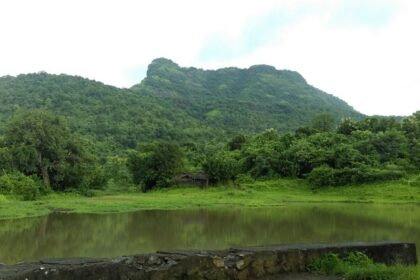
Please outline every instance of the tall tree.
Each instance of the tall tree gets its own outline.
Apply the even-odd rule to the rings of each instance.
[[[15,168],[27,175],[36,175],[41,178],[46,186],[56,189],[63,189],[67,186],[62,185],[68,180],[66,173],[70,167],[73,174],[76,165],[82,164],[83,160],[82,150],[77,145],[77,143],[65,124],[62,119],[45,111],[35,110],[20,113],[11,121],[7,127],[4,139],[4,143],[11,155],[12,161]],[[83,170],[79,169],[77,176],[82,177]]]
[[[333,130],[335,126],[335,121],[333,117],[330,113],[323,113],[316,115],[312,121],[312,127],[316,130],[322,132],[329,132]]]
[[[147,191],[155,187],[167,187],[171,181],[182,166],[182,154],[178,146],[169,142],[158,142],[158,143],[140,146],[138,151],[131,154],[128,160],[128,165],[133,177],[133,181],[137,184],[141,185],[143,191]]]

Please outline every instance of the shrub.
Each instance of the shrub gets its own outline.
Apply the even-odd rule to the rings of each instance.
[[[383,264],[376,264],[366,255],[360,252],[349,253],[348,257],[340,257],[335,254],[327,254],[317,259],[308,267],[309,271],[316,273],[316,274],[340,276],[348,280],[409,280],[420,279],[418,278],[420,271],[415,267],[406,267],[398,265],[394,266],[386,266]]]
[[[13,190],[14,186],[14,185],[10,176],[8,175],[4,175],[0,177],[0,193],[3,194],[11,194]]]
[[[338,273],[340,270],[341,265],[342,267],[342,261],[337,254],[330,253],[325,255],[318,259],[317,259],[309,266],[309,270],[318,274],[330,275],[334,275]]]
[[[140,146],[138,151],[131,153],[127,161],[128,167],[132,174],[134,183],[138,184],[144,192],[157,187],[168,187],[177,173],[182,168],[182,153],[177,144],[166,142],[159,142],[150,145]]]
[[[405,172],[400,170],[375,169],[371,169],[367,171],[368,182],[369,181],[377,181],[394,180],[402,178],[405,174]]]
[[[334,169],[328,166],[324,166],[318,167],[312,170],[310,174],[306,177],[309,181],[314,187],[333,186],[341,186],[351,184],[357,184],[374,182],[379,181],[392,180],[399,179],[406,175],[405,172],[397,168],[380,169],[364,168],[365,167],[357,168],[352,168]]]
[[[203,169],[204,171],[212,182],[225,182],[229,180],[233,180],[237,177],[240,172],[240,166],[238,161],[234,157],[231,153],[223,152],[211,155],[208,155],[203,165]]]
[[[235,183],[242,184],[254,183],[255,181],[255,179],[251,176],[247,174],[239,174],[236,178]]]
[[[329,166],[323,165],[312,170],[307,177],[307,178],[312,185],[317,187],[324,186],[330,186],[334,185],[335,170]]]
[[[21,196],[23,200],[34,200],[40,195],[41,191],[41,185],[37,182],[31,177],[26,176],[19,172],[14,172],[0,176],[0,193],[5,194],[9,194]]]
[[[351,252],[343,261],[349,265],[352,265],[362,267],[366,267],[373,264],[373,262],[366,254],[359,252]]]

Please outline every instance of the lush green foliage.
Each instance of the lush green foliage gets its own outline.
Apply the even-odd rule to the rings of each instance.
[[[383,264],[376,264],[364,254],[360,252],[354,252],[345,257],[341,257],[335,254],[327,254],[317,260],[308,268],[313,272],[326,275],[334,275],[343,277],[348,280],[410,280],[419,279],[420,275],[420,270],[416,267],[407,267],[399,265],[390,266],[386,266]]]
[[[314,187],[335,186],[400,178],[409,172],[418,172],[420,165],[420,111],[404,120],[372,117],[360,120],[363,116],[355,111],[344,102],[309,85],[297,72],[279,71],[269,66],[254,66],[247,69],[228,68],[212,71],[180,67],[167,59],[157,59],[150,64],[146,78],[139,84],[130,89],[120,89],[78,77],[41,73],[0,78],[0,169],[5,175],[18,172],[41,181],[47,189],[60,190],[76,189],[85,193],[92,187],[130,188],[133,184],[142,184],[144,191],[157,186],[168,186],[179,171],[205,171],[213,183],[246,178],[294,177],[308,179]],[[166,140],[177,144],[161,144]],[[138,145],[139,151],[131,152]],[[162,141],[158,145],[152,141]]]
[[[248,69],[228,68],[220,69],[215,71],[192,68],[183,68],[169,60],[162,58],[153,61],[149,67],[146,79],[140,84],[133,87],[132,89],[148,96],[161,99],[162,103],[172,107],[180,108],[190,116],[211,127],[217,127],[229,132],[259,132],[268,128],[274,128],[281,132],[286,132],[305,125],[311,121],[316,114],[323,112],[331,113],[327,116],[334,116],[333,120],[337,121],[345,117],[361,118],[363,116],[341,100],[325,93],[309,85],[299,73],[285,70],[280,71],[271,66],[263,65],[252,66]]]
[[[128,165],[133,175],[133,181],[137,184],[141,185],[142,191],[147,191],[155,187],[167,187],[173,179],[182,166],[182,155],[180,149],[176,144],[165,142],[160,142],[152,144],[141,145],[136,152],[131,153],[128,159]]]
[[[103,158],[117,154],[123,154],[126,148],[135,148],[139,142],[147,142],[157,140],[176,141],[180,144],[219,141],[239,132],[251,133],[258,132],[271,127],[283,132],[295,129],[307,123],[319,112],[330,112],[338,120],[343,117],[353,117],[358,118],[362,116],[344,102],[309,85],[298,73],[289,71],[279,71],[269,66],[255,66],[248,69],[227,68],[214,71],[205,71],[193,68],[182,68],[169,60],[157,59],[152,62],[148,70],[147,77],[139,84],[130,89],[121,89],[79,77],[41,73],[13,76],[0,77],[0,121],[0,134],[4,129],[4,125],[18,110],[40,109],[49,111],[66,119],[72,132],[76,132],[95,142],[95,153]]]
[[[158,139],[164,140],[189,141],[195,141],[223,136],[225,133],[216,127],[210,129],[178,108],[168,106],[159,98],[126,89],[121,89],[78,77],[63,75],[53,75],[45,73],[10,76],[0,78],[0,134],[5,131],[5,126],[17,112],[32,109],[46,110],[67,120],[70,131],[78,133],[94,143],[94,153],[103,158],[117,154],[123,154],[127,148],[135,148],[138,142],[146,142]]]
[[[11,173],[7,173],[1,176],[0,177],[0,194],[8,194],[20,196],[25,200],[35,200],[41,194],[42,186],[40,182],[35,179],[31,177],[25,176],[24,174],[15,171]]]
[[[237,154],[233,153],[225,152],[219,152],[214,154],[209,154],[206,158],[203,164],[203,169],[206,174],[211,182],[225,182],[230,180],[234,180],[240,172],[240,167],[239,163],[237,159]]]
[[[314,187],[329,186],[337,186],[398,179],[411,172],[418,172],[418,159],[420,155],[418,149],[417,128],[419,124],[417,113],[400,123],[392,119],[382,118],[368,118],[362,121],[357,121],[346,119],[340,124],[336,131],[331,130],[332,126],[324,124],[330,123],[329,118],[324,114],[316,118],[312,127],[298,129],[295,134],[280,134],[272,129],[240,141],[241,145],[232,150],[232,144],[237,142],[236,138],[232,139],[228,144],[224,152],[218,152],[226,158],[235,158],[240,165],[237,170],[251,175],[256,178],[261,177],[274,177],[278,176],[287,177],[307,178]],[[320,125],[320,120],[325,123]]]
[[[4,170],[12,171],[17,170],[28,176],[36,176],[42,180],[46,188],[56,190],[63,190],[70,187],[77,188],[102,182],[98,182],[99,172],[95,170],[91,158],[85,152],[81,141],[74,135],[70,133],[65,124],[61,119],[45,111],[36,111],[31,111],[23,112],[15,117],[7,126],[2,145],[2,156],[5,160],[3,164]]]

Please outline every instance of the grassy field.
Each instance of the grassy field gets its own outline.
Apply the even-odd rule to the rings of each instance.
[[[276,179],[274,180],[260,181],[244,183],[239,186],[220,186],[201,189],[196,187],[177,187],[158,190],[147,193],[131,191],[120,192],[107,190],[95,191],[95,196],[87,197],[72,193],[55,193],[44,196],[35,201],[22,201],[13,197],[0,195],[0,219],[5,219],[43,215],[56,211],[65,211],[81,213],[96,213],[125,212],[143,209],[169,209],[192,208],[235,207],[255,207],[278,206],[289,203],[304,202],[353,202],[376,203],[420,203],[420,185],[411,183],[408,179],[371,184],[314,190],[304,180],[288,179]]]

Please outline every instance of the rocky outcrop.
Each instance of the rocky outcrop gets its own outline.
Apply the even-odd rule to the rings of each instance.
[[[31,263],[22,263],[9,266],[0,264],[0,279],[25,279],[29,280],[56,279],[64,280],[71,279],[100,279],[104,280],[143,279],[147,280],[172,279],[255,279],[285,273],[306,271],[307,266],[315,259],[324,254],[331,252],[343,255],[356,251],[364,252],[376,262],[388,264],[417,264],[416,249],[415,244],[396,242],[388,242],[386,243],[364,243],[303,245],[236,248],[220,251],[181,251],[161,252],[108,259],[71,259],[49,260]]]

